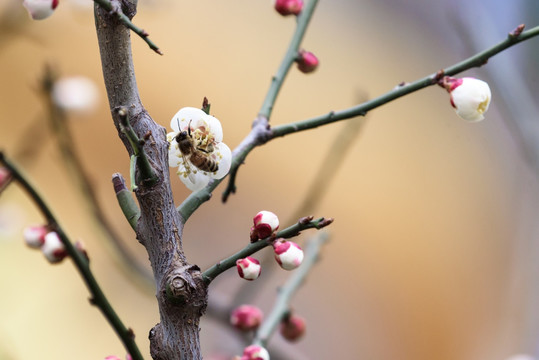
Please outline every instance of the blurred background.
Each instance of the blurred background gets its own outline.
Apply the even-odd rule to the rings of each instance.
[[[484,122],[470,124],[456,116],[443,89],[433,86],[372,111],[366,118],[346,121],[275,140],[251,153],[238,175],[237,191],[225,205],[219,200],[226,181],[186,224],[183,243],[189,260],[204,269],[246,245],[253,216],[262,209],[278,213],[283,228],[292,224],[321,168],[332,173],[317,202],[302,213],[335,218],[329,229],[331,240],[314,270],[291,303],[296,312],[307,319],[307,334],[295,345],[284,344],[277,333],[270,343],[296,359],[426,360],[502,360],[517,352],[537,355],[539,334],[538,225],[539,130],[537,124],[539,40],[534,38],[491,59],[485,67],[464,73],[490,82],[493,100]],[[18,0],[4,0],[0,6],[0,148],[15,159],[40,190],[71,237],[86,242],[94,273],[125,323],[134,329],[140,349],[149,357],[147,333],[159,320],[154,290],[123,260],[93,216],[87,198],[59,150],[57,136],[49,124],[46,104],[40,88],[47,63],[60,77],[83,76],[95,82],[99,94],[93,111],[67,113],[71,139],[109,224],[138,265],[148,270],[147,257],[117,205],[110,179],[115,171],[129,177],[129,159],[112,124],[105,95],[90,1],[63,0],[51,18],[32,22]],[[539,3],[534,0],[495,1],[391,0],[321,0],[302,45],[320,58],[320,68],[309,76],[292,69],[277,100],[271,124],[283,124],[345,108],[388,91],[401,82],[416,80],[495,44],[522,22],[530,28],[539,23]],[[141,1],[134,23],[148,31],[165,55],[155,55],[139,37],[131,36],[141,99],[155,121],[167,127],[173,114],[183,106],[200,106],[205,95],[212,102],[211,112],[224,124],[224,142],[234,149],[248,132],[295,28],[294,18],[282,18],[273,9],[271,1]],[[102,359],[108,355],[125,356],[124,348],[97,309],[88,304],[88,292],[69,260],[53,267],[23,244],[22,229],[44,220],[17,186],[11,186],[0,197],[0,359]],[[234,331],[221,321],[207,315],[200,327],[205,358],[239,354],[243,346]],[[278,287],[290,275],[271,262],[265,265],[260,280],[247,284],[248,299],[269,314]],[[230,302],[245,284],[233,269],[210,285],[210,296],[213,302]],[[339,133],[351,122],[362,122],[348,151],[336,154],[343,161],[337,169],[325,161]],[[177,204],[190,193],[177,177],[171,179]],[[302,244],[314,231],[306,231],[297,240]]]

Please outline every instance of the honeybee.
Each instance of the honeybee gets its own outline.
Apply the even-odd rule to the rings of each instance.
[[[210,172],[216,172],[219,168],[217,162],[210,158],[210,154],[214,149],[212,144],[208,144],[205,148],[203,148],[194,143],[197,141],[192,137],[191,132],[190,123],[187,131],[182,131],[177,134],[175,139],[178,144],[179,149],[183,156],[193,165],[200,170]]]

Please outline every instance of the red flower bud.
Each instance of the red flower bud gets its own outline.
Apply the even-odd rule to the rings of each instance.
[[[306,326],[304,319],[296,315],[289,315],[289,316],[284,317],[280,325],[280,332],[282,336],[286,339],[290,341],[296,341],[303,336],[305,332]]]
[[[303,7],[303,0],[276,0],[274,6],[277,12],[282,15],[284,16],[291,15],[298,15],[301,11]]]
[[[319,64],[319,60],[318,59],[313,53],[302,50],[300,50],[298,54],[298,58],[296,59],[297,65],[299,70],[304,73],[308,73],[313,72],[317,68]]]

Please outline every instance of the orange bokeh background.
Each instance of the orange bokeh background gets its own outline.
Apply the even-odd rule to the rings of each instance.
[[[535,220],[538,196],[537,179],[524,161],[496,106],[497,88],[492,88],[494,101],[484,122],[470,124],[456,116],[443,89],[431,87],[370,112],[365,121],[364,128],[312,214],[337,219],[328,229],[331,239],[310,277],[292,301],[293,308],[308,320],[307,336],[296,345],[284,345],[275,334],[275,344],[303,354],[305,359],[440,360],[503,359],[515,352],[533,351],[537,337],[536,312],[532,306],[539,287],[531,277],[538,272],[532,257],[537,254]],[[54,137],[45,124],[44,105],[36,89],[45,64],[52,64],[63,76],[84,75],[98,83],[102,102],[92,114],[70,118],[76,144],[107,215],[141,263],[147,264],[147,257],[118,208],[110,181],[112,172],[129,173],[129,159],[111,122],[101,72],[92,12],[65,0],[49,20],[32,22],[16,1],[5,2],[1,10],[10,11],[12,24],[0,39],[0,147],[9,155],[26,142],[40,144],[34,158],[19,163],[44,195],[72,239],[83,238],[92,259],[92,269],[124,321],[134,330],[143,353],[149,354],[147,332],[160,320],[154,295],[125,270],[90,217],[85,202],[62,163]],[[156,122],[166,126],[179,107],[200,105],[204,95],[210,99],[212,113],[223,122],[224,141],[233,149],[248,132],[294,29],[294,19],[277,16],[269,1],[169,1],[142,2],[134,22],[147,30],[166,55],[156,56],[139,37],[133,36],[133,52],[142,101]],[[452,51],[439,31],[426,31],[426,24],[372,1],[321,1],[302,46],[318,55],[322,65],[314,74],[303,75],[293,67],[279,96],[271,121],[280,125],[352,106],[363,96],[374,97],[388,91],[402,81],[412,81],[469,56]],[[51,267],[40,254],[25,247],[20,235],[24,226],[43,221],[31,203],[14,185],[0,197],[0,288],[0,346],[6,359],[101,359],[110,354],[124,356],[124,349],[97,309],[89,306],[87,291],[69,260]],[[252,215],[263,209],[278,213],[284,228],[295,220],[289,219],[306,196],[306,192],[339,130],[346,125],[342,122],[275,140],[253,151],[238,174],[237,191],[225,205],[220,202],[221,184],[210,203],[204,204],[185,226],[184,243],[188,259],[204,269],[247,244]],[[242,346],[229,340],[231,330],[208,317],[201,325],[204,354],[239,354]],[[278,287],[289,274],[277,270],[262,288],[258,287],[253,301],[269,313]],[[229,300],[243,282],[232,271],[210,287],[210,295]],[[178,204],[190,193],[178,179],[172,178],[173,191]],[[314,231],[305,231],[297,241],[304,242]],[[481,77],[483,69],[465,73]],[[496,58],[488,63],[496,69]]]

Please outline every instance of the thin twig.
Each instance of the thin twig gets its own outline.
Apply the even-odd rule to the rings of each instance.
[[[146,42],[153,51],[160,55],[163,55],[163,53],[159,48],[149,37],[149,33],[142,29],[134,25],[128,17],[119,9],[114,6],[111,1],[107,0],[95,0],[93,1],[106,10],[110,12],[114,12],[118,18],[126,27],[130,29],[134,32]]]
[[[49,227],[57,233],[85,283],[92,296],[91,303],[99,308],[119,337],[129,354],[136,360],[143,360],[142,356],[134,340],[134,335],[132,330],[125,327],[125,326],[107,299],[90,269],[89,262],[84,255],[79,252],[73,245],[65,233],[48,206],[34,188],[12,162],[6,158],[2,152],[0,152],[0,160],[11,173],[13,177],[29,195],[41,212],[47,221]]]
[[[212,282],[216,277],[225,271],[235,266],[237,260],[247,257],[272,244],[276,238],[290,238],[298,235],[303,230],[313,228],[320,229],[330,225],[334,220],[330,218],[328,219],[322,218],[314,219],[311,217],[301,218],[296,224],[278,232],[273,236],[258,241],[250,244],[235,254],[219,262],[202,273],[203,278],[207,285]]]
[[[277,126],[267,131],[262,137],[253,135],[254,132],[260,132],[260,128],[254,127],[244,140],[233,152],[233,159],[230,174],[234,174],[250,152],[256,147],[276,138],[298,132],[311,129],[338,121],[366,115],[367,112],[392,101],[416,91],[435,84],[442,75],[455,75],[469,69],[483,65],[492,57],[512,46],[539,35],[539,25],[529,30],[521,32],[511,32],[506,39],[490,48],[454,65],[441,70],[411,83],[405,84],[378,97],[353,107],[336,112],[332,111],[324,115],[301,121]],[[211,193],[224,178],[212,182],[204,189],[190,195],[177,209],[186,220],[201,205],[211,197]],[[224,201],[235,188],[235,184],[229,184],[223,196]]]
[[[113,185],[118,202],[123,213],[125,217],[128,221],[133,230],[137,230],[136,229],[137,224],[140,217],[140,210],[132,196],[132,192],[127,189],[123,176],[119,173],[115,173],[112,179]]]
[[[285,315],[291,311],[289,305],[291,298],[304,282],[311,269],[318,259],[321,247],[328,240],[329,236],[326,232],[318,232],[313,239],[309,240],[305,249],[305,257],[301,266],[295,270],[285,284],[279,290],[277,299],[273,308],[259,328],[254,339],[253,343],[261,346],[266,347],[269,339]]]

